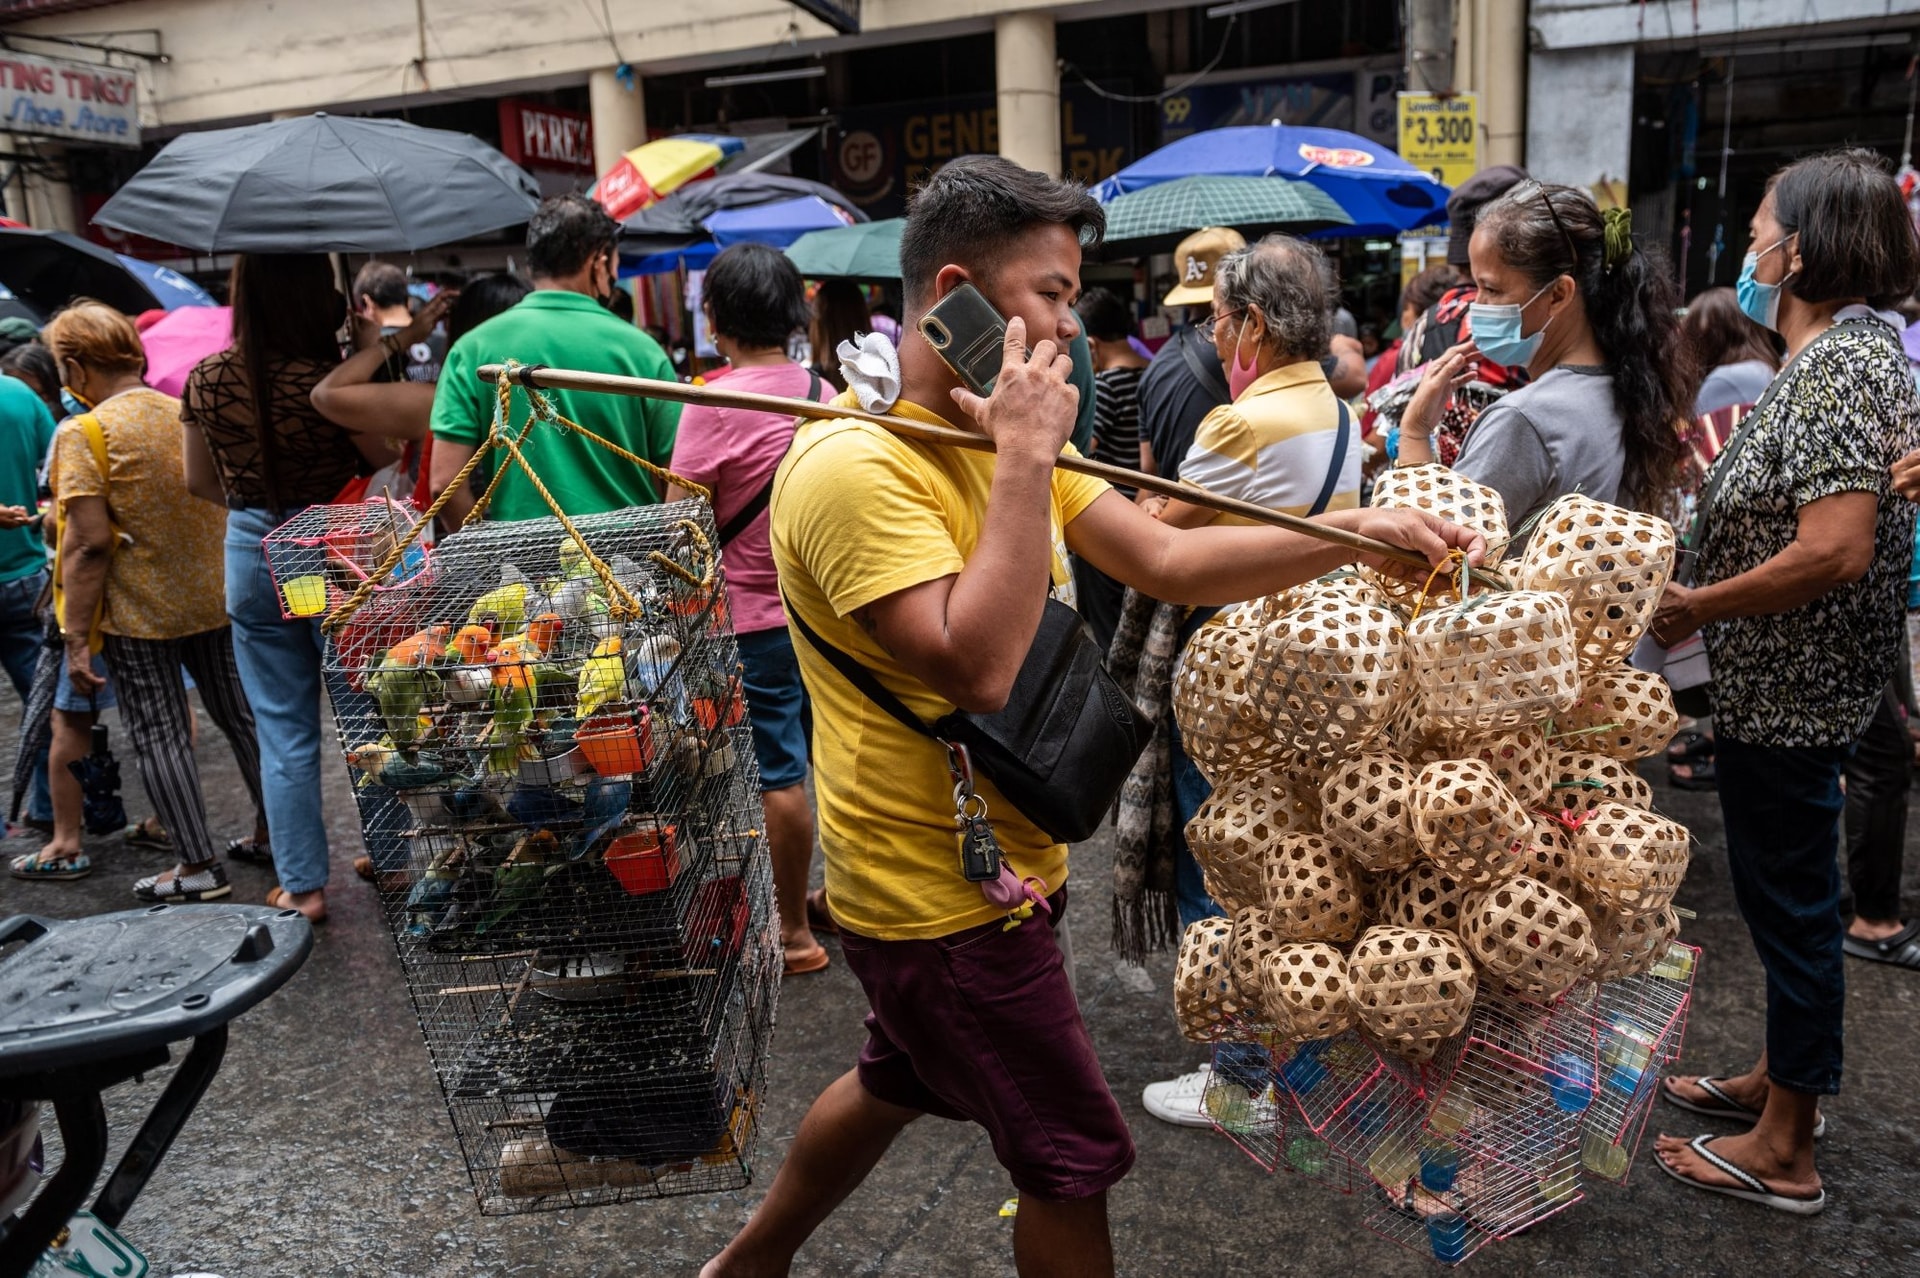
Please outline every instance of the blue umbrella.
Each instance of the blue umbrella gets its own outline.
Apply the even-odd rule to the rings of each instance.
[[[171,269],[124,254],[116,254],[127,270],[143,283],[165,309],[172,310],[188,306],[216,306],[215,299],[189,278]]]
[[[718,210],[707,217],[702,224],[721,248],[744,242],[755,242],[785,248],[810,231],[853,225],[857,220],[851,213],[815,195],[806,196],[753,206]]]
[[[1275,176],[1308,182],[1334,199],[1353,221],[1353,225],[1329,228],[1313,235],[1386,235],[1445,222],[1449,188],[1384,146],[1347,131],[1276,124],[1264,126],[1237,126],[1197,132],[1158,149],[1094,187],[1094,193],[1104,204],[1125,193],[1169,181],[1199,175],[1258,177]]]
[[[623,254],[620,259],[617,277],[624,279],[642,275],[668,274],[683,267],[688,270],[704,270],[720,250],[712,241],[696,241],[679,248],[667,249],[636,256]]]

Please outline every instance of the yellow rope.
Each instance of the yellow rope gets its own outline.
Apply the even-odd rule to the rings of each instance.
[[[1409,624],[1418,619],[1425,605],[1432,593],[1436,582],[1451,567],[1457,567],[1463,576],[1466,571],[1466,557],[1463,551],[1454,549],[1439,563],[1434,566],[1421,590],[1420,597],[1416,602],[1409,619]],[[1464,584],[1461,593],[1465,595]]]

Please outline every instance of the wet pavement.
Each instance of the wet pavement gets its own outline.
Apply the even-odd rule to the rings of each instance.
[[[326,770],[334,850],[332,916],[304,970],[272,999],[235,1023],[224,1070],[122,1227],[162,1277],[192,1273],[247,1278],[365,1275],[692,1275],[747,1217],[812,1097],[855,1059],[864,1004],[844,964],[786,982],[775,1037],[753,1188],[734,1194],[499,1218],[479,1216],[373,892],[350,869],[358,843],[344,765]],[[1847,1092],[1826,1106],[1831,1129],[1820,1150],[1830,1205],[1823,1217],[1801,1221],[1677,1186],[1643,1152],[1626,1187],[1598,1186],[1582,1204],[1468,1262],[1476,1270],[1594,1276],[1920,1273],[1920,1208],[1912,1191],[1920,1148],[1920,974],[1849,962]],[[1120,1272],[1145,1276],[1432,1273],[1436,1266],[1363,1230],[1363,1204],[1294,1177],[1265,1173],[1217,1133],[1164,1126],[1139,1106],[1143,1085],[1195,1066],[1206,1052],[1176,1037],[1168,991],[1173,958],[1159,955],[1143,969],[1115,963],[1109,948],[1109,850],[1106,834],[1075,850],[1073,922],[1080,994],[1093,1036],[1140,1148],[1136,1168],[1110,1195]],[[908,1129],[874,1174],[801,1252],[796,1275],[1011,1275],[1010,1224],[998,1211],[1012,1190],[979,1129],[927,1118]],[[1700,843],[1679,903],[1697,913],[1682,937],[1704,948],[1685,1060],[1718,1073],[1745,1068],[1759,1045],[1763,1010],[1760,971],[1732,902],[1715,798],[1660,789],[1659,805],[1690,825]],[[73,885],[26,884],[0,877],[0,916],[26,911],[63,918],[131,907],[130,882],[165,863],[112,839],[93,843],[94,876]],[[202,715],[202,756],[213,826],[223,839],[249,832],[252,820],[230,754]],[[155,1074],[108,1097],[117,1150],[166,1080]],[[1652,1129],[1689,1134],[1726,1126],[1658,1106]],[[273,880],[266,870],[234,866],[235,901],[258,902]],[[133,812],[145,810],[129,747],[113,718]],[[1907,861],[1908,902],[1920,906],[1920,819]],[[5,852],[31,851],[38,843],[14,839]],[[0,722],[13,722],[12,698],[0,704]]]

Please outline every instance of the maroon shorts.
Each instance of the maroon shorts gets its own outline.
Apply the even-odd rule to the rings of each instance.
[[[867,1039],[856,1072],[862,1087],[881,1101],[945,1118],[977,1122],[988,1131],[996,1156],[1020,1192],[1045,1200],[1076,1200],[1104,1191],[1124,1176],[1136,1158],[1131,1136],[1105,1079],[1073,993],[1050,922],[1036,917],[1008,931],[997,921],[934,940],[881,941],[842,931],[843,954],[868,997]],[[1055,921],[1066,904],[1065,888],[1052,897]]]

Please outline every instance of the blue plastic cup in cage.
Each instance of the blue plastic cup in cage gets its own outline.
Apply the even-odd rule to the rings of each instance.
[[[1425,1224],[1434,1257],[1444,1264],[1457,1264],[1465,1258],[1468,1226],[1464,1217],[1450,1210],[1446,1210],[1427,1216]]]
[[[1349,1111],[1353,1124],[1363,1136],[1372,1137],[1383,1131],[1391,1117],[1391,1105],[1378,1097],[1356,1102]]]
[[[1289,1090],[1297,1096],[1305,1096],[1327,1078],[1328,1072],[1317,1053],[1308,1052],[1303,1049],[1295,1054],[1281,1070],[1282,1078]]]
[[[1556,1108],[1569,1113],[1584,1112],[1592,1102],[1594,1094],[1594,1071],[1580,1055],[1571,1051],[1564,1051],[1554,1055],[1547,1078]]]
[[[1452,1189],[1458,1174],[1459,1162],[1458,1150],[1450,1144],[1437,1143],[1423,1146],[1420,1152],[1420,1181],[1424,1188],[1435,1193],[1445,1193]]]

